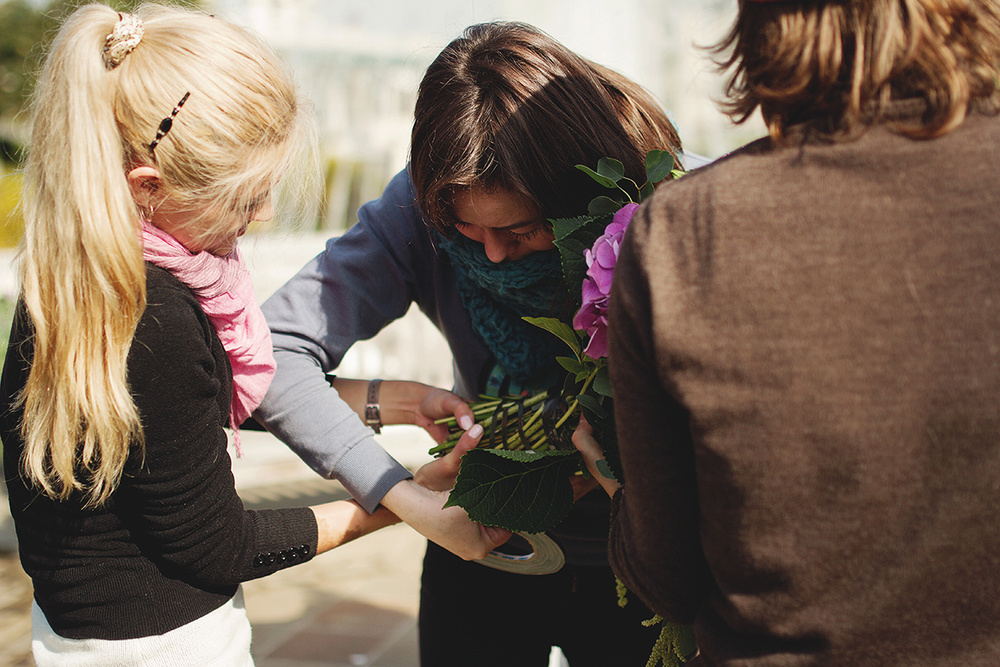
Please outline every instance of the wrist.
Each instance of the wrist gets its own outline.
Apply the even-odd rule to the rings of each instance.
[[[384,381],[380,388],[380,412],[383,425],[390,424],[418,424],[417,418],[420,412],[421,402],[426,394],[427,386],[419,382],[399,380]]]
[[[383,420],[380,399],[380,388],[383,381],[380,379],[373,379],[368,384],[364,414],[364,421],[376,434],[380,433],[383,424]]]

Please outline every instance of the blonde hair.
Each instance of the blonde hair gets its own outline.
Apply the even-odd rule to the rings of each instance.
[[[199,12],[153,5],[138,8],[146,32],[137,46],[115,68],[105,62],[101,49],[120,16],[104,5],[87,5],[74,12],[62,26],[51,47],[32,100],[32,131],[25,171],[25,234],[19,257],[23,299],[33,327],[34,356],[26,385],[18,399],[23,406],[24,472],[48,496],[62,500],[78,493],[86,506],[101,505],[116,488],[132,446],[143,446],[142,424],[127,383],[127,356],[145,304],[145,271],[139,235],[140,213],[125,176],[132,167],[150,165],[160,171],[160,194],[197,212],[187,230],[194,237],[218,232],[219,224],[238,226],[247,219],[232,214],[275,183],[293,158],[293,150],[310,143],[309,131],[290,77],[273,51],[246,30]],[[191,95],[154,151],[149,148],[159,125],[187,91]]]
[[[759,106],[772,136],[780,139],[788,125],[805,120],[825,119],[830,136],[849,135],[880,115],[890,101],[919,96],[928,102],[928,113],[916,124],[899,128],[913,137],[934,137],[959,126],[972,104],[995,107],[1000,99],[1000,7],[995,0],[853,0],[822,2],[795,0],[781,3],[743,2],[733,31],[715,50],[717,54],[730,54],[719,62],[721,68],[732,68],[724,109],[738,122],[745,121]]]

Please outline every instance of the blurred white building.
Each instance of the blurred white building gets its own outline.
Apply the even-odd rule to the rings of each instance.
[[[534,24],[582,55],[613,68],[643,84],[657,96],[675,120],[686,149],[714,158],[764,133],[759,122],[736,128],[714,105],[722,90],[723,80],[699,46],[714,44],[724,35],[736,13],[736,0],[513,0],[211,0],[213,12],[253,28],[281,49],[295,69],[304,93],[313,101],[319,125],[322,156],[327,162],[327,197],[324,221],[334,230],[352,222],[358,205],[377,195],[388,178],[405,164],[416,88],[425,68],[444,45],[472,23],[498,19],[518,20]]]

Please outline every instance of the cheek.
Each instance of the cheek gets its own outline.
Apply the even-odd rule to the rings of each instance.
[[[555,249],[554,240],[554,234],[549,230],[548,230],[539,234],[530,240],[529,244],[531,251],[535,252],[539,251]]]

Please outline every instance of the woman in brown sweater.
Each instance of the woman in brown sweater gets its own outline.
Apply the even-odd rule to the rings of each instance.
[[[995,0],[742,0],[734,29],[722,46],[733,72],[727,109],[740,121],[760,109],[771,135],[659,190],[631,224],[617,266],[611,306],[611,366],[625,485],[602,479],[614,499],[610,557],[616,572],[649,606],[671,621],[695,624],[702,665],[1000,665],[1000,407],[1000,9]],[[575,439],[591,464],[601,455],[584,424]]]

